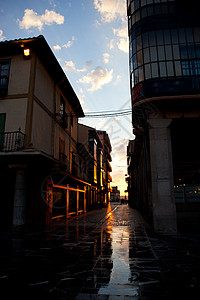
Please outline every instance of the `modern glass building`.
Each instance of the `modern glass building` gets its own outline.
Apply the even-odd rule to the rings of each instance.
[[[130,194],[135,196],[130,201],[146,215],[152,222],[156,231],[176,231],[177,221],[185,222],[187,214],[189,222],[195,219],[192,211],[199,212],[198,218],[200,221],[200,150],[198,134],[200,127],[200,12],[198,0],[127,0],[128,28],[129,32],[130,78],[132,109],[132,120],[135,136],[134,149],[129,167],[129,181],[132,181],[133,190]]]
[[[200,87],[199,79],[200,73],[200,25],[198,1],[170,0],[128,0],[128,17],[129,29],[130,51],[130,78],[133,103],[145,98],[186,93],[199,93]]]

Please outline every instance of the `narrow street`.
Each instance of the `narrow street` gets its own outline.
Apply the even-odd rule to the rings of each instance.
[[[155,236],[137,211],[126,205],[111,204],[113,206],[72,218],[67,222],[52,224],[45,228],[25,227],[1,232],[1,240],[0,257],[1,261],[0,282],[2,295],[19,297],[23,299],[34,299],[38,297],[46,299],[73,299],[77,300],[98,299],[103,300],[132,299],[136,300],[159,299],[195,299],[200,291],[200,250],[199,233],[167,236]]]

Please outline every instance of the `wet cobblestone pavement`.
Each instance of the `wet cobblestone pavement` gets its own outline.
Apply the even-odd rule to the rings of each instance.
[[[112,205],[112,207],[91,212],[81,216],[75,217],[64,223],[53,224],[44,228],[27,228],[5,230],[1,232],[0,261],[1,265],[0,274],[0,282],[1,294],[7,298],[15,296],[21,299],[35,299],[39,297],[46,299],[105,300],[145,300],[150,299],[154,300],[161,299],[199,299],[200,287],[200,233],[157,236],[153,234],[138,212],[126,205]]]

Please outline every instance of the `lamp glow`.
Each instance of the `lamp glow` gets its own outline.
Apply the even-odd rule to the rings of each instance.
[[[29,55],[30,57],[30,49],[24,49],[24,56],[28,57]]]

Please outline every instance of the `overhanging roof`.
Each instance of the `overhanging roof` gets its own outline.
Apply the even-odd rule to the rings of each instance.
[[[58,62],[56,58],[43,35],[40,36],[32,38],[12,40],[8,41],[0,42],[0,56],[9,56],[22,53],[22,44],[25,48],[29,48],[35,52],[41,61],[51,77],[52,77],[66,98],[73,108],[75,112],[78,117],[84,117],[84,113],[81,106],[80,102],[75,93],[62,68]]]

